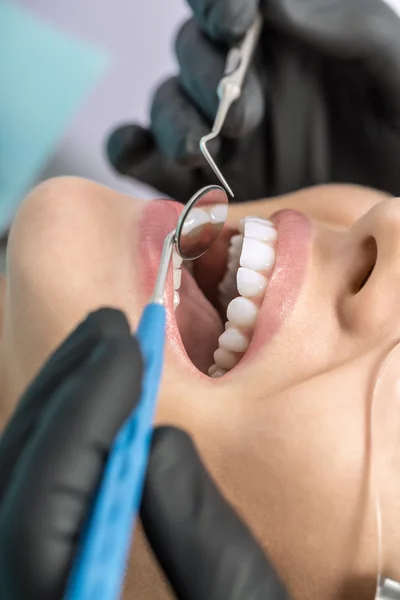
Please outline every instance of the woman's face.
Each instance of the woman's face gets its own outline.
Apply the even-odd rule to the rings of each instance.
[[[174,314],[172,276],[168,284],[168,338],[166,362],[157,418],[159,422],[180,425],[193,435],[206,463],[231,502],[240,510],[272,558],[295,599],[373,598],[376,543],[373,512],[368,493],[368,430],[371,386],[382,358],[400,337],[400,203],[377,192],[354,187],[330,186],[306,190],[283,198],[231,207],[228,233],[195,266],[195,276],[212,299],[227,262],[228,237],[238,228],[240,219],[249,214],[266,219],[281,209],[295,209],[307,217],[285,212],[273,218],[277,230],[276,261],[258,317],[250,348],[236,367],[222,377],[211,378],[204,374],[212,363],[218,335],[224,330],[217,312],[187,273],[182,277],[180,306]],[[8,273],[3,287],[0,368],[3,383],[2,407],[4,420],[47,356],[89,311],[108,305],[124,310],[134,330],[155,279],[163,239],[176,222],[181,206],[163,202],[149,205],[83,180],[65,178],[49,181],[34,189],[25,201],[12,227],[8,249]],[[141,565],[128,580],[127,598],[165,598],[165,592],[143,550],[135,558]],[[387,541],[395,547],[397,539]]]

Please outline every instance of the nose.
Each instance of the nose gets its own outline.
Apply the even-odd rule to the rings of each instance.
[[[352,329],[356,328],[366,333],[374,332],[381,336],[400,336],[400,199],[388,199],[377,205],[359,220],[345,236],[344,244],[347,251],[341,253],[342,259],[347,260],[345,270],[349,278],[349,285],[343,299],[342,309],[345,321]]]
[[[394,198],[383,201],[374,207],[355,224],[348,234],[352,243],[360,248],[364,248],[368,244],[368,240],[375,242],[376,248],[376,263],[374,267],[375,272],[383,277],[398,277],[400,274],[400,199]]]

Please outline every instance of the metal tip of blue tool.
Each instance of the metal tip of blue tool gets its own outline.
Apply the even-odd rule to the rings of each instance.
[[[209,165],[212,169],[224,187],[228,192],[233,199],[234,193],[219,169],[216,164],[209,151],[207,147],[207,142],[215,138],[216,136],[215,132],[211,132],[211,133],[203,137],[200,141],[200,148]]]

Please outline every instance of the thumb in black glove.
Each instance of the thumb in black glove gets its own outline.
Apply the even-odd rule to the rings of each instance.
[[[118,311],[104,309],[90,315],[58,349],[26,392],[0,441],[0,598],[16,600],[58,600],[62,598],[64,588],[77,546],[80,532],[101,476],[108,452],[117,433],[139,399],[142,374],[142,358],[137,341],[132,337],[125,317]]]

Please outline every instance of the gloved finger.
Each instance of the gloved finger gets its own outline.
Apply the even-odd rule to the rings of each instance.
[[[181,29],[176,39],[176,52],[180,68],[180,81],[183,88],[192,101],[207,118],[211,123],[214,119],[219,105],[217,90],[219,82],[223,76],[226,58],[226,52],[215,46],[200,30],[194,20],[189,20]],[[246,77],[240,98],[232,104],[225,121],[222,132],[224,136],[232,138],[242,137],[254,130],[261,123],[264,113],[264,95],[261,82],[254,69],[250,68]],[[192,129],[192,135],[198,132]],[[198,144],[199,138],[194,141]]]
[[[204,163],[199,146],[200,138],[210,132],[211,125],[190,100],[183,90],[177,78],[172,78],[165,81],[157,90],[154,96],[151,107],[151,130],[154,136],[159,150],[167,157],[180,164],[189,166],[193,168],[198,167]],[[212,150],[215,154],[219,152],[219,140],[215,140]]]
[[[68,376],[55,392],[19,462],[3,503],[0,519],[0,563],[6,597],[16,600],[39,598],[47,600],[61,597],[82,526],[100,479],[109,449],[118,431],[135,406],[140,395],[143,366],[140,349],[134,337],[107,339],[100,341],[82,365]]]
[[[230,42],[242,37],[255,18],[258,7],[259,0],[188,0],[189,3],[201,27],[213,39]]]
[[[121,174],[137,180],[158,190],[171,198],[184,203],[201,187],[205,185],[201,171],[180,164],[160,151],[151,132],[137,125],[124,125],[113,131],[108,139],[107,146],[107,152],[108,158],[113,167]],[[164,139],[172,133],[168,119],[166,119],[167,124],[165,133],[162,129],[159,133],[161,146]],[[184,119],[186,113],[181,115]],[[168,148],[168,142],[164,145]]]
[[[151,131],[136,125],[123,125],[112,132],[107,141],[107,155],[112,165],[122,174],[129,175],[152,185],[157,174],[151,173],[146,179],[137,176],[137,171],[141,172],[144,163],[152,162],[152,167],[161,166],[160,156],[156,156],[157,150],[170,161],[162,171],[161,178],[164,178],[165,170],[170,168],[172,162],[177,165],[192,168],[197,167],[204,162],[199,147],[199,138],[209,132],[211,126],[196,109],[184,93],[177,78],[170,78],[158,87],[154,95],[151,108]],[[218,151],[218,142],[215,142],[213,150]],[[181,174],[182,169],[178,170],[176,177]]]
[[[272,24],[281,31],[333,57],[360,61],[357,66],[360,74],[366,73],[371,75],[384,86],[390,101],[395,93],[395,101],[400,102],[400,61],[399,26],[398,17],[388,3],[376,0],[336,0],[325,2],[321,0],[309,0],[302,2],[295,0],[265,0],[262,4],[267,24]]]
[[[35,429],[54,392],[67,376],[79,367],[93,349],[100,341],[115,338],[126,338],[130,336],[128,323],[124,315],[119,311],[111,309],[101,309],[89,315],[62,344],[53,354],[32,383],[18,405],[10,421],[0,439],[0,498],[2,498],[16,464],[19,458]]]
[[[223,497],[206,471],[190,438],[183,432],[173,428],[163,427],[155,431],[142,504],[141,515],[145,531],[154,552],[166,574],[179,600],[263,600],[287,600],[288,596],[269,562],[247,527]]]

